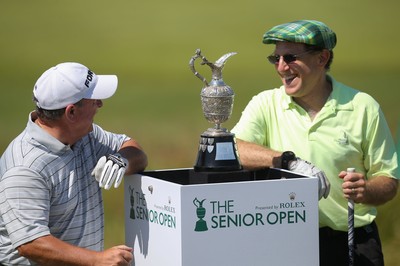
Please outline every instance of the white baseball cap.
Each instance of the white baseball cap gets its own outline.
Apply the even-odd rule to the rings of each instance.
[[[117,75],[97,75],[84,65],[72,62],[65,62],[57,65],[47,70],[40,76],[35,85],[33,90],[34,100],[37,106],[43,109],[50,110],[62,109],[63,108],[70,104],[74,104],[82,99],[105,99],[110,97],[115,93],[118,83]]]

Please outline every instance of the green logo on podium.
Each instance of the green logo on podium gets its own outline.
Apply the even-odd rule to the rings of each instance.
[[[206,209],[203,206],[203,202],[206,200],[204,199],[201,201],[199,201],[196,197],[193,201],[193,204],[197,207],[196,212],[197,216],[199,220],[196,222],[195,231],[199,232],[203,231],[207,231],[208,229],[206,221],[202,219],[204,218],[206,213]]]

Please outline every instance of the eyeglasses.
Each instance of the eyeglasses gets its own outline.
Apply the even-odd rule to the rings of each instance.
[[[299,54],[290,54],[282,55],[284,61],[287,64],[291,63],[295,61],[299,58],[299,56],[309,53],[314,52],[313,50],[308,50],[304,52]],[[281,55],[278,55],[274,54],[276,55],[271,55],[267,57],[268,61],[272,64],[278,64],[280,59]]]

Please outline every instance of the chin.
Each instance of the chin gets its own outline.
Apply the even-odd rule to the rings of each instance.
[[[284,83],[284,86],[286,94],[290,96],[294,96],[300,92],[301,90],[301,84],[292,82],[291,84]]]
[[[292,96],[296,96],[294,95],[298,94],[299,89],[296,87],[289,87],[285,85],[285,91],[287,95]]]

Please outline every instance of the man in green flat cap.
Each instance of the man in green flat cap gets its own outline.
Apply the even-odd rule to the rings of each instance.
[[[281,168],[311,176],[318,176],[319,182],[320,265],[349,265],[347,238],[348,220],[347,214],[348,200],[355,201],[355,265],[383,265],[383,256],[377,227],[374,221],[376,217],[376,206],[389,202],[396,194],[400,175],[394,141],[384,116],[378,104],[371,96],[340,83],[328,74],[333,58],[333,49],[337,43],[336,34],[324,23],[313,20],[301,20],[275,26],[263,35],[263,44],[275,44],[275,49],[272,55],[268,56],[268,61],[274,65],[283,85],[279,88],[264,91],[253,97],[243,112],[241,118],[232,130],[237,138],[239,156],[243,167],[247,169],[257,169],[269,167]],[[355,172],[349,172],[347,168],[354,168]]]

